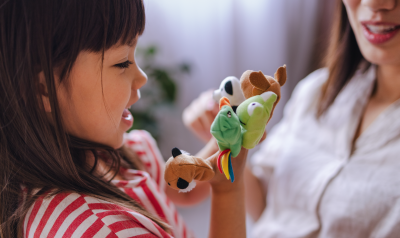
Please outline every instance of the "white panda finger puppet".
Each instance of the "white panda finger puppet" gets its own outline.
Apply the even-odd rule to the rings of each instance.
[[[219,89],[215,90],[213,94],[213,98],[217,103],[223,97],[224,97],[228,98],[235,113],[237,108],[242,102],[246,100],[244,95],[241,89],[240,80],[233,76],[229,76],[224,79],[221,83]]]

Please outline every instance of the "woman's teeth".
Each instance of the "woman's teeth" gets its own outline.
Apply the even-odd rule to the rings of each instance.
[[[395,26],[397,25],[386,26],[388,25],[373,25],[365,24],[369,31],[376,34],[384,34],[390,32],[399,28],[400,27],[399,25]]]

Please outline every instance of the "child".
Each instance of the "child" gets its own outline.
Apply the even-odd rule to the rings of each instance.
[[[189,194],[178,194],[168,190],[164,192],[165,186],[162,178],[163,162],[154,141],[146,132],[136,131],[124,136],[124,132],[132,126],[133,118],[127,109],[140,98],[139,90],[148,79],[135,62],[134,56],[137,39],[144,29],[144,8],[141,0],[15,0],[0,2],[0,201],[0,237],[171,237],[190,237],[187,229],[169,199],[184,204],[194,203],[203,198],[194,196],[196,192]],[[244,186],[242,176],[248,150],[243,149],[239,156],[233,162],[236,179],[235,183],[231,183],[218,173],[210,182],[199,186],[196,193],[206,196],[211,186],[212,202],[210,237],[245,237]],[[216,146],[211,142],[201,155],[205,158],[207,154],[215,167],[217,154],[211,155]]]

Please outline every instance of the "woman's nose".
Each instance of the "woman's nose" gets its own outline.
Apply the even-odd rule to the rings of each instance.
[[[375,12],[385,10],[392,10],[396,7],[397,1],[398,0],[362,0],[361,4],[369,8],[373,11]]]

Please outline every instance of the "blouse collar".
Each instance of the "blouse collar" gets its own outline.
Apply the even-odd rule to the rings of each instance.
[[[369,151],[379,149],[391,140],[400,138],[400,100],[393,103],[380,114],[357,139],[352,149],[353,140],[366,106],[371,96],[376,80],[376,65],[372,65],[366,70],[359,69],[339,94],[332,105],[328,110],[326,114],[322,119],[330,128],[336,134],[334,142],[336,151],[342,156],[348,158],[354,149],[354,153],[366,153]]]

